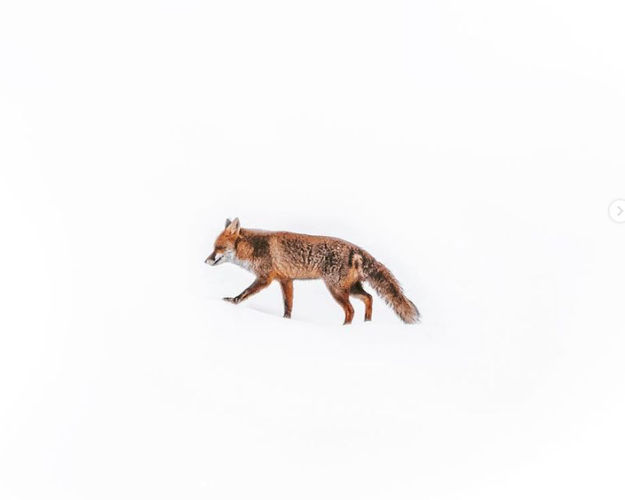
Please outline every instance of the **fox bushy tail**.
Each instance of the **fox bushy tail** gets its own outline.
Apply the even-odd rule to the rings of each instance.
[[[368,254],[363,260],[362,273],[367,281],[381,298],[383,298],[387,303],[405,323],[414,323],[418,322],[420,318],[420,314],[414,303],[407,298],[404,294],[401,286],[389,269]]]

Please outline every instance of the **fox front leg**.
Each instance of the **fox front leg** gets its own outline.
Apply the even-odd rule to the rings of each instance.
[[[250,296],[256,293],[265,288],[273,281],[269,278],[257,278],[250,286],[241,293],[235,297],[224,297],[223,301],[224,300],[231,303],[236,304],[241,302]]]
[[[283,294],[284,310],[284,318],[289,318],[291,317],[293,298],[293,280],[281,280],[280,283],[282,290]]]

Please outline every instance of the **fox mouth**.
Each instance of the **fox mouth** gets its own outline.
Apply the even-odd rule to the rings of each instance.
[[[217,264],[222,260],[223,256],[222,254],[221,256],[213,261],[212,265],[216,265]]]

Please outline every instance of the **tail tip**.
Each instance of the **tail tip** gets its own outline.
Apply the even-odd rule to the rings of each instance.
[[[419,311],[412,301],[408,301],[411,307],[408,313],[402,318],[406,324],[416,324],[421,322],[421,315]]]

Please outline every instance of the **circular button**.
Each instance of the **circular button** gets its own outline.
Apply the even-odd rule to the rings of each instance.
[[[609,208],[609,213],[610,217],[614,222],[621,223],[625,222],[625,200],[619,199],[621,200],[616,200],[612,202]]]

